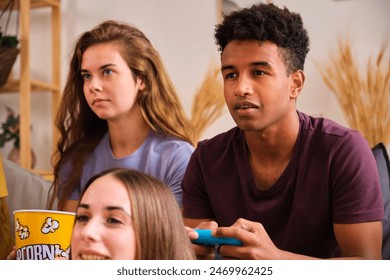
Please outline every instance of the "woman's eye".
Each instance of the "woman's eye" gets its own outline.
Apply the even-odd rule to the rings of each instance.
[[[81,75],[84,81],[85,80],[89,80],[91,77],[91,75],[87,73],[82,73]]]
[[[108,218],[107,221],[109,224],[120,224],[123,223],[119,220],[115,218]]]
[[[104,77],[105,76],[110,75],[114,72],[113,71],[109,69],[104,69],[103,72]]]
[[[76,221],[79,222],[87,222],[89,219],[89,217],[85,215],[77,215],[76,217]]]

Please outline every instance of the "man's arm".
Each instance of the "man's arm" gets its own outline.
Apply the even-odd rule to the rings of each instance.
[[[336,239],[340,248],[341,252],[343,258],[362,259],[382,259],[381,249],[382,251],[382,225],[381,221],[374,221],[372,222],[368,222],[352,224],[334,224],[334,231]]]
[[[314,259],[313,257],[298,254],[278,249],[269,237],[262,224],[243,219],[239,219],[230,227],[222,227],[215,230],[214,232],[216,236],[225,237],[234,237],[244,242],[243,246],[221,246],[220,253],[223,258],[250,259],[270,259],[297,260]],[[380,221],[351,224],[334,224],[334,232],[342,254],[339,259],[381,259],[382,230],[382,226]]]

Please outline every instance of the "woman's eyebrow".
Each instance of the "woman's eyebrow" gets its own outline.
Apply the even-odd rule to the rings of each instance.
[[[87,204],[79,204],[77,208],[81,208],[88,209],[91,207]]]
[[[104,65],[103,64],[100,68],[99,66],[99,70],[102,70],[109,67],[118,66],[114,63],[109,63]],[[80,69],[80,72],[85,73],[90,71],[85,69]]]
[[[107,63],[109,64],[102,65],[99,69],[101,70],[109,67],[116,66],[118,66],[116,64],[112,63]]]
[[[109,206],[105,207],[105,208],[110,211],[115,210],[120,210],[125,211],[123,207],[117,206]]]
[[[108,211],[112,211],[117,210],[121,211],[125,213],[129,216],[131,217],[131,214],[122,207],[120,206],[108,206],[104,208]]]
[[[113,211],[118,210],[123,212],[127,214],[127,215],[131,217],[131,214],[122,207],[120,206],[107,206],[106,208],[105,206],[105,210],[109,211]],[[77,209],[81,208],[84,209],[90,209],[90,205],[89,204],[85,204],[83,203],[78,205]]]

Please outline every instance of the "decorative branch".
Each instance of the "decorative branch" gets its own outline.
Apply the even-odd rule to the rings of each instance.
[[[225,102],[223,94],[223,85],[221,81],[220,74],[220,68],[211,66],[210,67],[204,79],[202,84],[197,92],[196,92],[192,106],[191,120],[194,126],[197,140],[198,140],[207,127],[222,115],[224,110]]]
[[[369,57],[365,75],[361,75],[357,64],[352,53],[351,42],[347,39],[343,41],[340,38],[337,51],[331,53],[329,63],[323,68],[319,69],[324,82],[335,95],[338,101],[350,127],[360,131],[372,146],[382,141],[386,145],[390,145],[390,57],[386,56],[386,52],[389,42],[385,41],[375,59]]]

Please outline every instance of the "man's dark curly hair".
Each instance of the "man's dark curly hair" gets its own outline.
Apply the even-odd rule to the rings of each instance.
[[[267,4],[261,3],[250,8],[246,8],[236,11],[224,16],[221,24],[216,25],[215,32],[216,43],[219,47],[219,51],[222,53],[227,44],[233,40],[247,40],[270,41],[276,44],[280,49],[281,57],[286,67],[288,74],[296,70],[303,70],[306,56],[309,50],[309,38],[306,29],[305,29],[300,15],[290,11],[285,7],[282,9],[273,4]]]

